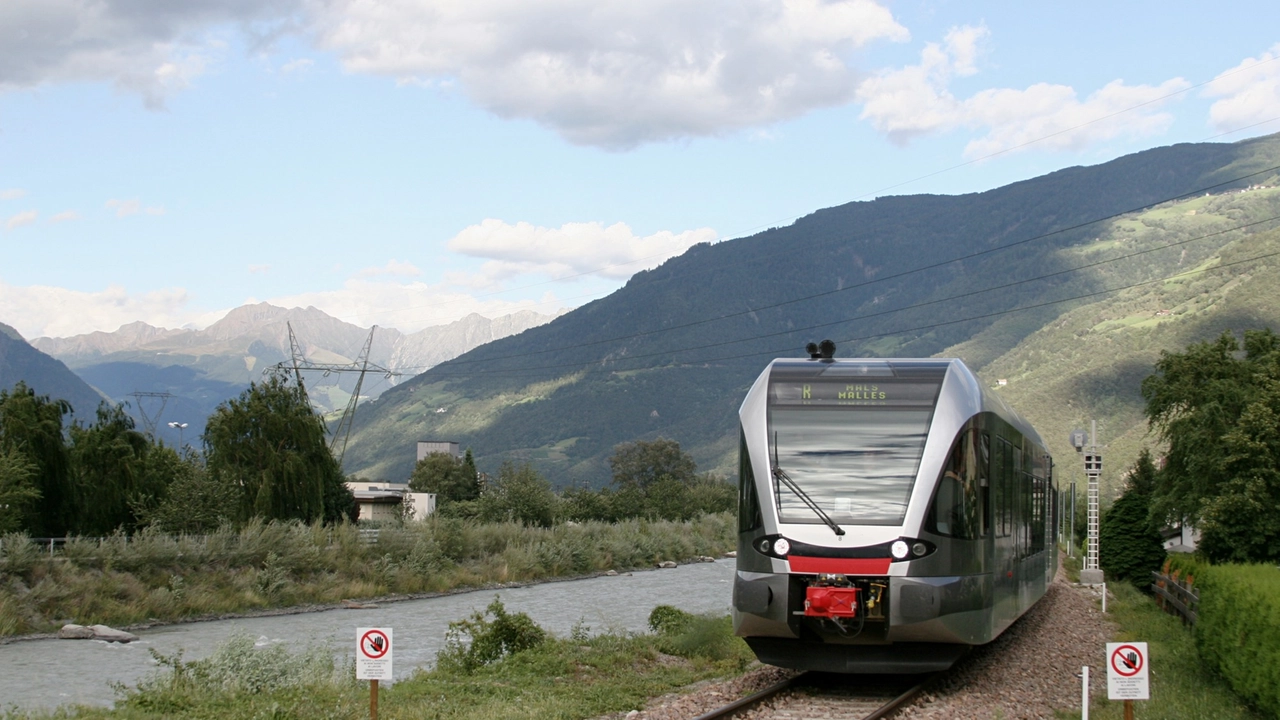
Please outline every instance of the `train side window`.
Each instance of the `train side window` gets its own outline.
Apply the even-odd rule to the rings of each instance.
[[[1001,438],[999,442],[1001,454],[1003,481],[1002,493],[1003,499],[1001,518],[1002,536],[1008,537],[1014,534],[1014,513],[1015,491],[1018,478],[1014,469],[1014,457],[1013,446],[1007,441]]]
[[[739,532],[750,532],[763,526],[762,512],[748,448],[745,439],[745,432],[740,432],[739,501],[738,506]]]
[[[991,500],[990,445],[990,439],[988,434],[983,433],[980,437],[980,454],[978,468],[980,475],[979,484],[981,497],[980,498],[982,520],[981,535],[985,537],[991,533],[991,515],[992,511]]]
[[[964,539],[976,539],[980,534],[983,522],[983,514],[979,484],[982,480],[978,465],[979,451],[976,445],[977,433],[971,429],[961,433],[957,439],[938,482],[928,521],[928,528],[937,534]]]

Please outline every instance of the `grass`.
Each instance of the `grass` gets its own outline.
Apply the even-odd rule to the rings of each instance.
[[[726,513],[684,522],[632,520],[613,524],[593,522],[539,529],[510,523],[478,524],[443,518],[380,530],[378,544],[364,544],[353,526],[329,527],[284,523],[255,523],[239,530],[227,528],[207,537],[177,537],[145,532],[135,537],[71,541],[62,553],[52,559],[20,536],[6,536],[0,546],[0,636],[52,631],[64,623],[126,625],[153,621],[170,621],[311,604],[332,604],[344,599],[434,592],[652,566],[660,561],[719,555],[735,546],[736,521]]]
[[[1140,720],[1265,720],[1265,716],[1246,706],[1231,690],[1224,679],[1206,669],[1199,659],[1191,629],[1184,627],[1179,619],[1159,609],[1152,598],[1126,583],[1109,583],[1108,615],[1121,629],[1112,641],[1147,641],[1150,658],[1150,701],[1134,701],[1135,717]],[[1120,720],[1123,716],[1123,702],[1106,700],[1105,689],[1101,693],[1095,692],[1091,700],[1090,720]],[[1105,667],[1091,668],[1091,673],[1099,673],[1105,687]],[[1080,712],[1059,714],[1060,718],[1080,718]]]
[[[752,659],[746,644],[733,636],[728,618],[699,617],[677,633],[587,636],[579,631],[566,638],[554,638],[469,672],[444,663],[380,690],[379,717],[460,720],[546,718],[572,720],[639,709],[650,699],[703,680],[741,672]],[[352,719],[368,716],[369,685],[354,680],[354,666],[349,662],[335,668],[329,656],[311,649],[293,655],[277,647],[254,650],[252,638],[234,638],[205,660],[187,663],[178,658],[160,658],[163,670],[134,688],[121,688],[117,708],[61,708],[51,713],[10,713],[7,718],[77,717],[128,720],[168,717],[249,719],[265,718]]]

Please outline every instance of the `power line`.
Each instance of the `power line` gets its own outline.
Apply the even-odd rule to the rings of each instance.
[[[1005,284],[902,307],[804,327],[721,342],[618,358],[617,363],[627,362],[694,350],[702,350],[797,333],[912,310],[1005,289],[1112,263],[1214,237],[1270,222],[1280,220],[1280,215],[1243,224],[1197,237],[1166,244],[1121,256]],[[583,363],[563,363],[559,364],[521,368],[515,372],[504,372],[505,375],[518,374],[535,374],[531,371],[567,368],[583,368]],[[855,339],[872,339],[912,332],[920,328],[902,329]],[[1030,309],[1095,296],[1096,292],[1025,308]],[[687,361],[679,364],[683,365],[753,356],[766,353],[751,353],[746,355],[732,356],[704,361]],[[1113,292],[1148,284],[1144,282],[1098,292],[1104,293]],[[984,315],[960,321],[947,322],[943,325],[989,317]],[[437,375],[447,377],[451,374],[446,366]],[[996,315],[1014,311],[999,311]],[[600,362],[601,357],[588,362]],[[456,377],[463,373],[451,373]],[[936,327],[931,325],[924,328]]]
[[[842,293],[929,270],[991,254],[1064,233],[1077,230],[1129,214],[1149,209],[1162,204],[1198,195],[1202,193],[1264,174],[1280,171],[1280,166],[1276,166],[1238,177],[1082,223],[1036,235],[1018,241],[880,277],[838,289],[825,291],[709,318],[705,318],[667,327],[574,344],[573,348],[582,348],[676,331],[723,320],[740,317],[797,303]],[[506,359],[520,358],[562,351],[569,348],[562,347],[497,356],[469,359],[457,359],[446,362],[453,367],[475,363]],[[737,262],[759,262],[759,258]],[[716,270],[722,270],[726,265],[718,265]],[[417,369],[412,366],[407,366],[403,369]]]
[[[1091,125],[1168,99],[1208,85],[1222,78],[1255,69],[1262,65],[1279,60],[1278,56],[1251,65],[1217,75],[1213,78],[1158,97],[998,151],[852,197],[845,202],[853,202],[873,196],[997,157]],[[623,263],[619,263],[523,286],[483,294],[475,297],[480,298],[514,292],[585,276],[659,257],[664,254],[658,253]],[[721,241],[746,237],[760,230],[792,223],[804,216],[792,215],[785,219],[769,224],[764,224],[726,235]],[[463,300],[452,300],[443,302],[380,311],[384,313],[401,313],[417,309],[423,309],[451,304]],[[1209,140],[1270,122],[1276,118],[1205,138]],[[352,316],[338,316],[342,319],[352,319]]]

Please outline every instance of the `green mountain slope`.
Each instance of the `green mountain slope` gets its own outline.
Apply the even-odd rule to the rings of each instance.
[[[1233,144],[1180,145],[1143,152],[1094,167],[1072,168],[986,192],[960,196],[894,196],[822,210],[785,227],[714,245],[698,246],[652,271],[638,274],[622,289],[539,328],[483,346],[389,391],[361,412],[347,455],[348,470],[391,479],[409,474],[416,439],[455,440],[472,447],[483,470],[509,458],[534,460],[557,484],[606,482],[608,456],[619,442],[663,436],[679,440],[704,467],[731,474],[736,443],[736,410],[747,387],[770,358],[799,355],[805,342],[830,337],[840,342],[839,356],[927,356],[952,351],[986,373],[1000,373],[1018,358],[1026,340],[1100,298],[1058,302],[1211,260],[1227,236],[1082,270],[1074,268],[1179,237],[1234,226],[1240,209],[1181,216],[1188,210],[1151,209],[1144,219],[1101,219],[1205,188],[1213,195],[1187,202],[1222,201],[1229,190],[1272,183],[1280,158],[1280,136]],[[1041,280],[1008,287],[1009,282],[1030,278]]]
[[[1015,348],[977,367],[978,374],[993,384],[1007,380],[1000,392],[1044,433],[1064,479],[1085,483],[1081,462],[1066,440],[1071,429],[1089,427],[1089,420],[1099,420],[1099,442],[1105,444],[1103,487],[1111,495],[1122,489],[1122,478],[1142,447],[1158,448],[1158,438],[1148,432],[1139,388],[1163,350],[1179,351],[1192,342],[1214,339],[1223,332],[1265,327],[1280,328],[1280,231],[1277,222],[1260,222],[1251,229],[1204,237],[1215,231],[1280,216],[1280,188],[1271,187],[1171,204],[1112,223],[1095,244],[1071,250],[1075,253],[1119,256],[1190,238],[1205,237],[1176,247],[1109,265],[1099,271],[1113,288],[1153,279],[1157,281],[1111,294],[1074,308],[1025,338]],[[985,339],[981,334],[944,352],[966,358],[982,356]]]
[[[91,423],[100,402],[108,398],[87,384],[61,362],[29,345],[15,329],[0,323],[0,390],[11,390],[19,381],[23,381],[38,394],[66,400],[71,404],[77,418]]]

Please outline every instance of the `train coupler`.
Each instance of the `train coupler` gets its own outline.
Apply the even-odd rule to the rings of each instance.
[[[804,608],[804,616],[834,619],[855,617],[858,613],[858,596],[860,589],[855,587],[810,586],[806,588]]]

